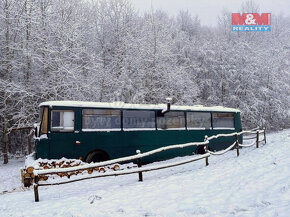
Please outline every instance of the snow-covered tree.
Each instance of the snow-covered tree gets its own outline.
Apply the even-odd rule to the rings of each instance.
[[[175,17],[169,16],[166,12],[152,9],[141,16],[132,5],[132,0],[98,0],[94,1],[56,0],[0,0],[0,127],[3,128],[3,119],[7,120],[8,129],[32,124],[38,117],[38,103],[48,100],[124,101],[134,103],[161,103],[169,96],[173,97],[174,103],[192,105],[196,104],[229,106],[241,109],[245,129],[259,125],[274,129],[290,127],[289,107],[290,103],[290,18],[272,14],[272,31],[260,33],[254,32],[231,32],[231,13],[224,11],[219,17],[219,25],[215,28],[201,26],[198,17],[188,11],[182,11]],[[249,0],[241,6],[241,12],[257,11],[260,7]]]

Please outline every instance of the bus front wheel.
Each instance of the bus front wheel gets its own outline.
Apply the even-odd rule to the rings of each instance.
[[[105,152],[101,151],[94,151],[90,153],[89,153],[86,159],[86,162],[88,163],[95,162],[93,163],[98,162],[109,160],[109,158],[107,154]]]

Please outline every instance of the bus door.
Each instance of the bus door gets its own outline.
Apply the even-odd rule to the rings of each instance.
[[[74,156],[74,148],[76,139],[75,136],[76,136],[74,131],[76,126],[75,122],[75,118],[76,116],[74,111],[72,110],[68,110],[55,109],[51,110],[51,125],[50,123],[51,129],[49,138],[50,142],[50,158],[53,159],[59,159],[63,157],[69,158],[73,158]]]

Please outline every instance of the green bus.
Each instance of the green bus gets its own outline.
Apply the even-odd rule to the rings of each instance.
[[[63,157],[73,159],[80,159],[87,162],[96,162],[128,156],[136,154],[136,150],[143,152],[170,145],[183,143],[204,141],[205,135],[209,136],[224,133],[242,132],[240,114],[240,110],[218,106],[214,107],[194,106],[176,106],[169,103],[165,104],[131,104],[120,102],[105,103],[101,102],[61,101],[48,101],[40,104],[41,116],[41,122],[36,133],[36,158],[49,159],[59,159]],[[150,162],[168,159],[179,156],[192,155],[193,153],[200,154],[204,153],[204,147],[200,146],[165,151],[148,157],[143,160],[146,162]],[[235,137],[223,137],[211,141],[208,148],[213,151],[225,149],[235,141]],[[239,142],[242,143],[242,136],[239,136]]]

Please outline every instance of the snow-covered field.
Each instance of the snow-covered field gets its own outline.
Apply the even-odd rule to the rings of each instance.
[[[10,160],[8,165],[0,164],[0,216],[89,216],[178,216],[290,216],[290,130],[285,130],[280,132],[269,134],[267,144],[257,149],[253,147],[241,149],[240,156],[236,158],[236,151],[231,151],[222,156],[210,156],[209,161],[210,165],[206,168],[204,160],[176,167],[142,174],[145,182],[138,182],[138,174],[116,177],[111,177],[88,180],[59,186],[39,187],[40,202],[34,203],[33,189],[24,190],[21,186],[19,172],[20,168],[24,163],[24,159]],[[179,161],[180,157],[170,161]]]

